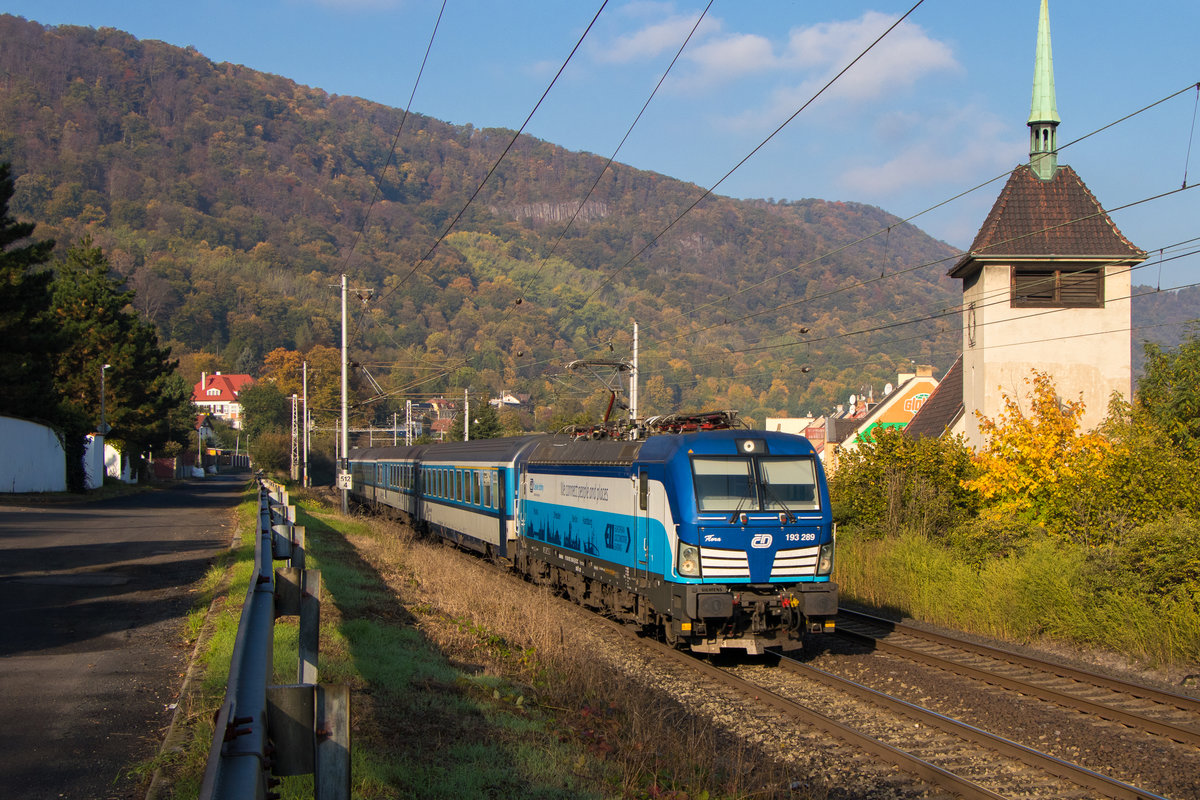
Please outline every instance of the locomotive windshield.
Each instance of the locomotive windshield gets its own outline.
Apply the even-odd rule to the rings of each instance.
[[[747,458],[697,458],[692,461],[698,506],[700,511],[731,511],[745,509],[757,509],[758,505],[755,483],[753,477],[751,460]]]
[[[819,509],[816,471],[812,459],[788,457],[695,457],[691,460],[698,507],[700,512],[768,511],[810,511]]]
[[[812,459],[780,458],[763,457],[759,462],[760,471],[765,489],[764,508],[770,510],[806,511],[819,509],[819,497],[817,491],[815,468]]]

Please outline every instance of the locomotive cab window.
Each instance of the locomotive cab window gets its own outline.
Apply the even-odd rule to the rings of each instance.
[[[698,507],[700,511],[733,511],[759,508],[752,470],[752,464],[750,458],[713,458],[697,457],[692,459],[692,466]]]
[[[764,486],[765,509],[769,510],[810,511],[819,509],[819,494],[817,488],[817,478],[814,463],[811,459],[781,458],[763,458],[760,462],[760,469]]]

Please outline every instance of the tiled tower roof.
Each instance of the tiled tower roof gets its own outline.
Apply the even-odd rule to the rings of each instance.
[[[963,278],[978,269],[977,259],[1028,258],[1047,258],[1077,260],[1141,261],[1147,255],[1124,236],[1072,168],[1060,164],[1053,178],[1043,181],[1034,174],[1027,164],[1014,169],[968,252],[961,258],[950,272],[951,277]]]

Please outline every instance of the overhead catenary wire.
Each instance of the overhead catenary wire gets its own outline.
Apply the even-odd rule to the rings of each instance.
[[[818,343],[843,339],[958,316],[966,310],[963,306],[957,305],[939,312],[905,320],[894,321],[879,325],[850,331],[773,344],[721,350],[721,354],[731,354],[760,352],[802,345],[808,346]],[[976,305],[977,309],[1007,303],[1011,300],[1011,287],[1005,287],[983,297],[984,302]],[[1151,289],[1147,291],[1122,297],[1106,298],[1112,303],[1158,293],[1159,289]],[[1023,315],[1022,320],[1033,317],[1067,310],[1066,308],[1054,307]],[[1123,264],[1124,259],[1103,265],[1094,265],[1079,269],[1075,273],[1083,273],[1102,267]],[[1200,254],[1200,248],[1172,256],[1168,261],[1184,258]],[[1129,267],[1127,271],[1131,272],[1151,266],[1148,261]],[[913,337],[888,341],[880,344],[893,344],[919,338],[924,335],[920,334]],[[1009,322],[1013,320],[994,320],[983,325]],[[1185,284],[1172,289],[1188,288],[1196,284]],[[1200,239],[1192,239],[1179,244],[1194,243]],[[1179,246],[1170,244],[1169,248]]]
[[[758,348],[731,348],[712,354],[713,358],[815,343],[830,341],[869,334],[930,320],[935,317],[923,317],[854,331]],[[1086,337],[1126,331],[1141,330],[1186,324],[1186,320],[1160,324],[1039,338],[1019,343],[992,344],[981,349],[987,349]],[[761,374],[776,377],[783,374],[805,371],[811,364],[799,364],[785,369],[774,368],[769,370],[748,373],[733,371],[729,376],[743,379]],[[924,339],[926,334],[917,334],[910,337],[896,338],[873,344],[880,347]],[[882,354],[869,361],[846,364],[824,364],[838,371],[875,363]],[[1066,312],[1067,308],[1055,307],[1032,312],[1023,316],[1022,320],[1037,316]],[[1152,289],[1122,297],[1108,299],[1113,302],[1131,301],[1139,297],[1156,294],[1158,290]],[[678,388],[697,385],[709,377],[700,376],[692,380],[674,382],[668,385]],[[1011,294],[1008,290],[998,290],[992,304],[1007,303]],[[1200,254],[1200,248],[1173,256],[1170,260]],[[1014,320],[994,320],[980,324],[983,326],[1010,323]],[[1164,250],[1199,241],[1200,237],[1174,245],[1169,245]],[[1175,290],[1200,286],[1199,282],[1171,288]],[[1130,272],[1150,265],[1144,263],[1129,268]],[[952,316],[961,313],[961,308],[943,315]],[[958,355],[957,351],[941,354],[948,356]],[[812,364],[819,364],[819,360],[813,359]]]
[[[880,229],[818,255],[796,266],[730,293],[655,324],[644,326],[647,332],[674,320],[691,315],[698,311],[715,306],[739,296],[761,288],[771,282],[810,266],[887,232],[893,228],[912,221],[939,208],[1011,175],[1014,170],[1008,170],[931,206]],[[1190,90],[1192,85],[1185,87],[1083,135],[1059,147],[1060,152],[1116,125],[1148,111]],[[894,277],[950,259],[948,257],[892,273],[887,277]],[[1170,195],[1176,192],[1166,192],[1138,202],[1110,209],[1109,213],[1126,209],[1138,204]],[[963,251],[952,257],[964,256],[967,251]],[[863,283],[847,288],[855,288]],[[1186,183],[1181,189],[1187,189]]]
[[[1200,320],[1194,319],[1183,320],[1122,328],[1118,328],[1063,335],[981,346],[980,350],[999,349],[1010,347],[1046,343],[1062,340],[1085,338],[1116,333],[1141,331],[1194,324]],[[748,373],[733,372],[730,376],[744,379],[757,376],[775,376],[802,371],[811,364],[799,364],[785,369],[760,370]],[[879,364],[880,358],[888,358],[883,354],[876,354],[867,360],[848,363],[830,363],[826,365],[838,371]],[[675,382],[669,385],[676,387],[695,386],[708,378],[702,376],[689,380]],[[952,358],[962,354],[960,348],[950,351],[940,351],[929,355]],[[881,344],[901,343],[921,339],[917,336],[889,340]],[[1200,282],[1175,287],[1179,289],[1192,288],[1200,286]],[[1125,299],[1132,299],[1150,293],[1142,293]],[[1048,309],[1045,313],[1049,313],[1063,309]],[[993,321],[985,324],[997,324],[1004,321]]]
[[[1187,187],[1187,175],[1190,162],[1190,155],[1195,136],[1195,128],[1197,116],[1197,110],[1200,109],[1200,82],[1195,84],[1196,94],[1196,98],[1194,104],[1191,128],[1189,133],[1188,144],[1185,159],[1182,186]]]
[[[603,0],[589,24],[524,121],[466,202],[430,247],[411,269],[386,292],[381,295],[378,302],[386,300],[410,279],[432,256],[438,247],[462,217],[490,179],[516,142],[575,54],[605,8],[609,0]],[[365,309],[356,320],[354,333],[356,337],[365,313]],[[399,130],[393,143],[393,151],[399,136]],[[440,11],[438,18],[439,25],[442,16]],[[422,72],[426,63],[422,61]]]
[[[935,321],[961,314],[964,310],[960,304],[951,308],[909,319],[864,329],[764,346],[738,349],[727,349],[719,351],[719,355],[732,355],[740,353],[755,352],[802,345],[810,346],[815,343],[838,340],[905,326]],[[696,331],[690,331],[686,334],[659,340],[646,347],[642,353],[647,357],[652,357],[652,349],[687,336],[693,336],[713,328],[726,326],[729,322],[724,322]],[[1110,210],[1116,211],[1165,197],[1185,190],[1176,189],[1126,204]],[[805,298],[804,301],[812,301],[824,298],[840,292],[878,281],[880,278],[873,278],[850,286],[838,288],[830,292],[810,298]],[[961,257],[965,252],[951,255],[899,271],[893,275],[908,272],[942,262]],[[1026,234],[1026,236],[1034,235],[1096,216],[1092,214],[1082,218],[1065,222]],[[1176,255],[1164,260],[1170,261],[1188,257],[1198,254],[1200,250],[1194,250]],[[1193,242],[1197,239],[1190,239],[1156,249],[1170,250]],[[438,375],[434,376],[421,383],[433,381],[450,374],[453,370],[448,369]],[[918,338],[922,338],[923,334],[905,339],[892,340],[891,344]],[[556,363],[552,361],[531,362],[531,366],[544,365]],[[1130,269],[1140,269],[1148,266],[1147,261]],[[1007,293],[1000,293],[1004,296],[996,302],[1007,302]],[[1189,288],[1186,286],[1178,286],[1171,289]],[[1088,269],[1095,269],[1097,265],[1091,265]],[[1015,237],[1013,241],[1024,237]],[[1060,309],[1049,309],[1055,311]],[[1097,213],[1107,213],[1103,211]]]
[[[735,170],[742,164],[752,156],[753,156],[755,152],[759,149],[776,134],[785,126],[797,115],[810,103],[821,93],[819,91],[817,95],[816,95],[807,103],[795,112],[790,118],[777,128],[775,132],[773,133],[757,147],[732,169],[719,181],[712,187],[708,190],[690,207],[684,211],[684,215],[685,214],[697,205],[702,200],[716,188],[722,182]],[[1092,132],[1080,138],[1061,146],[1059,149],[1064,149],[1069,146],[1089,137],[1114,125],[1127,119],[1153,107],[1174,97],[1183,92],[1187,91],[1193,87],[1190,84],[1189,86],[1175,93],[1144,107],[1118,120]],[[931,208],[910,217],[906,220],[902,220],[901,222],[893,223],[889,225],[884,229],[881,229],[880,233],[885,230],[890,232],[891,228],[903,223],[904,222],[909,220],[914,219],[922,214],[927,213],[931,210],[937,208],[946,203],[951,202],[955,199],[962,196],[962,195],[988,184],[999,178],[994,178],[982,184],[977,187],[975,187],[967,192],[961,193],[943,202],[931,207]],[[921,3],[919,2],[911,8],[906,14],[894,23],[894,25],[882,34],[880,38],[881,39],[897,25],[901,22],[918,7]],[[822,92],[830,85],[847,70],[856,62],[852,61],[849,65],[840,72],[821,90]],[[728,296],[729,297],[737,296],[737,294],[740,294],[746,291],[749,291],[762,285],[766,281],[758,283],[753,287],[748,287],[738,292]],[[795,268],[784,273],[782,273],[778,276],[773,276],[773,278],[766,279],[768,281],[780,277],[784,274],[788,274],[788,273],[796,270],[802,268],[802,265]],[[860,58],[876,44],[878,43],[879,39],[877,39],[875,43],[874,43],[859,55],[858,58]],[[798,301],[793,301],[796,303],[810,301],[814,298],[806,298]],[[614,273],[606,279],[605,283],[609,282],[617,273]],[[686,314],[693,314],[699,309],[693,308]],[[595,294],[595,292],[603,288],[603,284],[595,290],[589,297]],[[848,290],[855,287],[850,286],[848,287],[843,287],[841,290],[843,291]],[[668,225],[667,229],[664,229],[664,231],[660,232],[659,236],[666,232],[672,225]],[[639,256],[635,255],[633,259],[626,263],[625,267]],[[893,277],[899,274],[904,274],[901,272],[895,272],[890,275]],[[477,196],[479,189],[481,189],[484,183],[481,183],[479,188],[475,191]],[[766,313],[770,313],[770,310],[766,310],[768,311],[758,312],[759,315]],[[397,284],[397,286],[392,289],[388,294],[395,290],[401,284]],[[864,237],[857,241],[864,241],[865,239],[871,237]],[[839,248],[838,251],[845,248],[846,246]],[[665,322],[661,322],[657,324],[660,326]],[[439,238],[439,242],[445,235],[444,233],[443,236]],[[613,159],[609,158],[609,163],[611,163]],[[484,182],[485,184],[487,179],[485,176]],[[681,218],[683,215],[676,219],[676,223],[680,217]],[[750,317],[744,317],[740,319],[745,319]],[[462,212],[460,212],[459,217],[461,217]],[[649,244],[653,244],[653,239]],[[851,244],[847,246],[851,246],[855,243],[851,243]],[[911,269],[916,269],[920,267],[915,267]],[[603,6],[601,6],[601,11],[603,10]],[[577,49],[579,45],[577,43],[576,48]],[[575,51],[573,49],[572,53],[573,55]],[[549,86],[546,91],[549,92]],[[467,205],[471,204],[469,200]],[[434,247],[436,248],[437,244],[435,243]],[[600,11],[598,11],[597,16],[599,15]],[[656,235],[655,240],[659,237]],[[599,175],[603,175],[602,171]],[[699,19],[696,23],[699,24]],[[855,61],[859,60],[856,57]],[[531,117],[533,112],[532,111],[530,115]],[[701,18],[704,17],[702,13]],[[585,30],[585,37],[587,32]],[[561,75],[561,68],[559,72]],[[551,86],[554,85],[552,81]],[[543,100],[545,96],[543,93]],[[536,105],[534,110],[536,112]],[[510,141],[510,148],[512,143]],[[494,171],[495,166],[494,164],[493,171]],[[559,238],[561,241],[561,234]],[[475,195],[471,198],[474,199]],[[707,6],[705,10],[707,12]],[[593,19],[593,23],[596,21]],[[571,59],[568,57],[568,61]],[[998,177],[1004,177],[1002,175]],[[729,324],[727,321],[725,324]],[[566,67],[565,63],[563,66]],[[638,254],[640,255],[641,250]],[[411,271],[409,274],[412,275]],[[589,29],[591,27],[589,24]],[[695,29],[693,27],[693,32]],[[663,77],[665,78],[665,73]],[[541,102],[539,99],[539,104]],[[518,130],[518,135],[520,132]],[[606,164],[607,169],[608,164]],[[489,171],[489,176],[491,173]],[[433,248],[431,248],[431,253]],[[644,250],[646,248],[643,248],[643,252]],[[528,122],[528,119],[525,121]],[[625,135],[628,136],[628,133]],[[500,157],[503,158],[503,155]],[[452,224],[450,227],[452,227],[453,223]],[[676,57],[678,57],[678,53],[677,55]],[[645,107],[644,105],[643,111]],[[506,150],[505,152],[507,152],[507,148]],[[661,78],[660,83],[661,85]],[[686,40],[685,43],[686,46]],[[556,77],[557,80],[557,74]],[[650,96],[653,97],[653,95]],[[514,139],[515,142],[515,136]],[[585,200],[586,203],[586,197]],[[465,206],[464,209],[465,212]],[[564,232],[565,235],[565,229]],[[812,263],[811,262],[806,263]],[[582,42],[582,37],[581,40]],[[657,91],[657,86],[656,89]],[[636,124],[636,119],[635,122]],[[619,146],[618,149],[619,151]],[[581,207],[582,209],[582,204]],[[861,285],[863,284],[858,284]]]
[[[656,95],[704,19],[714,0],[710,0],[703,9],[677,51],[618,144],[601,169],[580,203],[547,253],[543,256],[539,265],[535,272],[521,288],[517,302],[520,303],[525,297],[528,286],[536,279],[567,233],[571,228],[593,193],[608,170]]]
[[[626,269],[714,191],[737,170],[748,161],[847,72],[873,49],[920,6],[925,0],[918,0],[915,4],[856,56],[771,133],[713,184],[702,192],[699,197],[646,243],[620,267],[608,275],[584,300],[584,304],[609,284],[615,277]]]
[[[447,0],[442,0],[431,34],[406,105],[401,116],[401,120],[392,139],[387,158],[379,174],[373,181],[373,193],[358,230],[343,261],[341,272],[346,272],[350,259],[357,247],[359,241],[366,231],[372,211],[382,191],[382,181],[395,158],[395,154],[416,93],[423,75],[445,11]]]
[[[397,290],[430,259],[436,250],[458,223],[503,161],[546,98],[590,32],[609,1],[603,0],[600,7],[525,119],[468,199],[435,241],[418,261],[381,299],[385,299]]]
[[[1147,106],[1144,108],[1125,117],[1123,117],[1115,122],[1094,131],[1067,144],[1059,148],[1060,150],[1073,144],[1079,141],[1081,141],[1089,136],[1093,135],[1114,125],[1139,113],[1147,109],[1151,108],[1160,103],[1164,102],[1172,97],[1176,96],[1182,92],[1187,90],[1191,88],[1191,84],[1187,88],[1165,98]],[[994,178],[984,183],[979,185],[979,186],[955,196],[926,210],[927,211],[920,212],[920,214],[914,215],[906,220],[903,220],[899,222],[895,222],[888,225],[885,229],[881,229],[880,231],[872,235],[877,235],[885,230],[890,232],[891,228],[895,227],[900,224],[904,222],[909,220],[914,219],[922,214],[927,213],[931,210],[937,208],[946,203],[951,202],[955,199],[964,195],[976,189],[986,185],[999,179],[998,178]],[[734,320],[734,322],[738,321],[742,321],[750,318],[753,316],[759,316],[763,314],[770,313],[772,311],[776,311],[781,310],[788,305],[793,305],[812,301],[820,298],[804,298],[799,300],[793,301],[789,304],[783,304],[779,306],[774,309],[770,309],[765,311],[756,312],[754,315],[750,315],[743,317],[739,318],[738,320]],[[774,276],[771,278],[766,279],[766,281],[761,282],[753,287],[748,287],[744,289],[738,292],[727,296],[729,297],[734,297],[740,294],[751,290],[751,289],[760,287],[764,283],[768,281],[773,279],[777,279],[783,275],[788,273],[793,272],[803,267],[805,265],[801,265],[797,267],[784,273],[780,273],[780,275]],[[905,270],[897,271],[889,274],[881,275],[880,278],[874,279],[877,280],[882,279],[888,277],[896,277],[907,272],[910,272],[916,269],[920,269],[923,266],[929,266],[930,264],[937,263],[935,260],[934,262],[930,262],[926,264],[915,267],[909,268]],[[835,291],[835,293],[839,291],[848,291],[859,286],[865,285],[871,281],[863,282],[843,287],[841,287]],[[716,187],[716,186],[720,184],[719,180],[718,183],[714,185],[713,189],[708,190],[705,195],[702,195],[701,198],[684,212],[685,214],[697,205],[699,201],[704,199],[705,196],[713,191]],[[839,252],[847,247],[852,246],[857,243],[864,241],[871,237],[870,236],[866,237],[863,237],[855,242],[848,245],[845,245],[835,251],[830,252]],[[694,314],[699,309],[694,308],[683,314],[678,316],[686,316]],[[713,326],[711,327],[720,327],[723,325],[733,324],[729,321],[724,321],[721,325]],[[754,154],[753,150],[750,155],[748,155],[741,163],[740,161],[738,166]],[[613,273],[613,274],[609,276],[608,280],[606,280],[606,283],[610,281],[613,276],[614,278],[617,273]],[[661,327],[667,321],[660,321],[657,325],[657,327]],[[632,260],[636,259],[638,256],[635,255],[634,259],[631,259],[630,262],[627,262],[626,267],[630,263],[632,263]],[[547,363],[545,362],[532,362],[533,366],[539,363]],[[668,225],[668,228],[658,235],[660,236],[667,231],[666,230],[670,228]],[[603,284],[595,290],[598,291],[603,288]],[[1164,193],[1164,195],[1155,196],[1157,197],[1165,196],[1170,193]],[[398,283],[397,287],[393,287],[392,291],[395,291],[399,284]],[[813,260],[811,260],[805,264],[813,263]],[[900,18],[902,19],[897,21],[897,25],[898,24],[904,18]],[[760,147],[767,142],[765,140],[759,147]],[[732,173],[732,169],[725,177]],[[1186,187],[1186,177],[1185,179],[1185,189]],[[1129,206],[1124,206],[1120,208],[1128,207]],[[603,175],[603,171],[599,174]],[[477,188],[476,194],[478,194],[478,190]],[[595,295],[595,291],[591,294]],[[703,306],[699,308],[703,308],[707,306]],[[788,124],[785,121],[784,125]],[[735,165],[734,169],[738,168]],[[482,183],[479,187],[482,188]],[[1157,199],[1155,198],[1147,198],[1150,199]],[[915,6],[912,8],[914,9],[917,7]],[[679,221],[677,217],[676,222]],[[711,303],[707,305],[714,305]],[[701,330],[706,330],[710,328],[708,328]],[[691,335],[690,333],[684,335]],[[919,6],[921,3],[916,4]],[[800,111],[795,112],[798,114]],[[608,162],[611,163],[612,159]],[[1145,201],[1138,201],[1141,202],[1147,202]],[[803,108],[799,109],[803,111]],[[781,130],[783,126],[780,126]],[[998,177],[1004,177],[1002,175]],[[442,374],[448,374],[448,372]],[[469,205],[470,200],[467,204]],[[682,338],[680,337],[674,337],[677,338]],[[912,10],[911,8],[909,14]],[[777,133],[779,129],[775,132]],[[771,137],[768,137],[768,141],[769,139]],[[724,179],[722,177],[722,182]],[[1117,208],[1113,210],[1118,210]],[[828,296],[827,294],[823,296]],[[471,198],[474,199],[474,196]],[[683,216],[681,215],[680,219]],[[608,166],[606,163],[606,167]],[[461,216],[461,212],[460,214],[459,216]],[[561,235],[559,238],[561,239]],[[593,295],[589,295],[589,297],[591,296]],[[758,148],[754,149],[757,150]],[[546,90],[549,91],[549,89]],[[485,180],[486,183],[486,177]],[[585,200],[586,203],[586,197]],[[396,344],[399,345],[399,343]],[[511,142],[510,145],[511,147]],[[1009,173],[1004,173],[1007,174]],[[444,238],[444,233],[443,236]],[[436,243],[435,246],[436,248]],[[639,254],[640,256],[640,251]],[[822,257],[817,257],[820,258]],[[946,259],[941,259],[944,260]]]
[[[812,297],[801,298],[730,320],[726,320],[695,330],[690,330],[666,339],[653,340],[647,337],[647,350],[660,342],[672,341],[756,317],[830,297],[843,292],[862,287],[884,280],[906,274],[969,254],[971,251],[962,251],[958,253],[895,271],[885,276],[868,278]],[[1010,243],[1024,238],[1049,232],[1100,216],[1131,208],[1183,192],[1194,187],[1181,187],[1108,209],[1101,209],[1094,213],[1036,230],[1011,239],[995,243],[988,248],[993,248],[997,245]]]
[[[404,109],[396,131],[392,138],[387,158],[378,176],[373,179],[373,191],[362,221],[343,259],[339,273],[346,274],[351,260],[360,240],[367,228],[371,214],[382,191],[382,182],[395,157],[396,150],[427,63],[445,10],[447,0],[443,0],[441,5],[407,103]],[[364,311],[356,318],[354,327],[349,337],[351,343],[356,342]]]

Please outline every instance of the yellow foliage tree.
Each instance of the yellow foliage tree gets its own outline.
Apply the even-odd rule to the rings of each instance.
[[[1086,409],[1082,400],[1069,401],[1059,398],[1050,374],[1034,370],[1031,378],[1026,378],[1030,408],[1027,415],[1016,400],[1004,394],[1005,409],[995,420],[979,415],[980,430],[987,436],[985,447],[975,458],[980,470],[978,477],[961,482],[964,488],[977,491],[983,496],[990,512],[1000,516],[1015,515],[1041,522],[1054,515],[1064,484],[1074,484],[1079,476],[1096,468],[1113,445],[1100,434],[1079,432],[1079,421]]]

